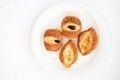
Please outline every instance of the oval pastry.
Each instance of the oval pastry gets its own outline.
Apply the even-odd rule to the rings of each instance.
[[[63,65],[68,68],[77,61],[78,56],[78,52],[77,47],[76,47],[74,42],[71,40],[69,40],[62,48],[59,55],[59,58]]]
[[[63,41],[62,34],[58,29],[49,29],[45,31],[44,38],[44,45],[46,49],[46,50],[51,51],[55,51],[59,50],[62,45],[62,39]]]
[[[90,53],[95,49],[98,42],[98,37],[96,32],[95,29],[93,29],[92,27],[90,28],[89,29],[82,32],[80,34],[78,38],[78,42],[77,45],[78,43],[78,48],[82,55],[86,55]]]
[[[81,26],[81,22],[78,17],[74,16],[66,16],[63,20],[61,24],[62,32],[65,37],[70,38],[75,38],[79,36],[77,35],[79,35],[82,28]]]

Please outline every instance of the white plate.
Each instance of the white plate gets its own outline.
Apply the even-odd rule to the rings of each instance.
[[[87,75],[91,74],[99,68],[103,63],[108,53],[107,51],[108,49],[108,38],[106,26],[105,24],[99,16],[97,16],[95,12],[83,5],[79,3],[75,2],[63,2],[48,8],[48,9],[43,12],[38,18],[36,22],[32,31],[31,40],[31,44],[34,57],[35,57],[40,65],[40,68],[44,69],[46,71],[52,76],[56,77],[60,79],[64,79],[68,80],[77,79],[83,76],[83,75]],[[58,28],[60,31],[61,29],[60,27],[62,19],[67,15],[78,16],[82,23],[82,30],[84,30],[90,27],[94,27],[97,32],[99,39],[99,41],[96,50],[94,51],[90,54],[86,56],[82,56],[79,52],[78,60],[77,61],[71,68],[67,69],[62,65],[58,57],[59,55],[59,51],[55,52],[46,51],[45,47],[44,49],[43,39],[44,41],[43,37],[45,30],[49,29],[50,28]],[[66,41],[68,40],[64,39],[64,43],[66,43]],[[76,41],[76,39],[72,39],[75,41]]]

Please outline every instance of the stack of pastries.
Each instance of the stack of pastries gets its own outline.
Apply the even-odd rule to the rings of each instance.
[[[96,48],[98,41],[98,37],[96,32],[94,28],[92,27],[88,28],[88,29],[81,32],[82,28],[82,24],[79,18],[75,16],[67,16],[64,18],[63,19],[61,23],[61,27],[62,31],[61,31],[57,29],[47,29],[44,34],[44,45],[46,49],[46,50],[51,51],[57,51],[61,48],[59,55],[60,62],[67,68],[71,67],[77,60],[78,58],[78,51],[84,56],[89,54]],[[64,36],[69,39],[63,46],[63,36]],[[72,38],[77,38],[77,45],[76,47],[74,40],[73,42]]]

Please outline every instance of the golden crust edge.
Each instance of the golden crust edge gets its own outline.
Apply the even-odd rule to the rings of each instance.
[[[66,23],[70,23],[68,22],[74,23],[81,26],[82,24],[79,18],[75,16],[67,16],[63,18],[61,25],[61,27],[64,26]]]
[[[44,45],[46,50],[51,51],[57,51],[61,48],[62,44],[63,43],[53,44],[48,44],[48,43],[44,41]]]

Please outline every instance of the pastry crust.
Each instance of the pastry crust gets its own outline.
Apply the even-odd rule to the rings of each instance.
[[[55,51],[59,50],[62,45],[62,39],[63,41],[62,34],[58,29],[47,29],[44,34],[44,45],[46,49],[46,50],[51,51]]]
[[[67,68],[71,67],[77,60],[78,56],[78,52],[77,47],[76,47],[74,42],[71,40],[69,40],[62,48],[59,55],[59,58],[62,64]]]
[[[96,48],[98,41],[98,37],[96,32],[94,28],[93,29],[92,27],[80,33],[79,38],[78,36],[78,41],[77,45],[78,43],[78,48],[82,55],[84,56],[90,53]]]
[[[81,22],[78,17],[74,16],[66,16],[63,20],[61,24],[61,26],[63,26],[67,23],[74,23],[78,25],[81,25]]]
[[[62,32],[63,35],[68,38],[75,38],[79,36],[77,35],[79,35],[82,28],[81,26],[81,22],[78,17],[74,16],[66,16],[63,20],[61,24]],[[74,30],[67,27],[69,26],[73,26],[76,28]]]

